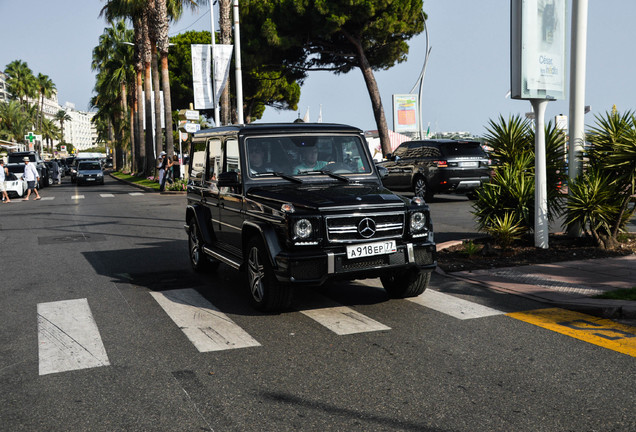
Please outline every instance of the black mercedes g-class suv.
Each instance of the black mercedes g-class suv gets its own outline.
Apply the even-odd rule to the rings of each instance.
[[[194,133],[190,150],[185,229],[189,238],[189,256],[193,269],[216,268],[220,262],[246,273],[251,302],[258,310],[271,311],[284,309],[290,305],[294,286],[319,285],[330,279],[350,280],[379,277],[390,297],[417,296],[425,290],[436,265],[436,249],[429,209],[424,200],[418,197],[411,199],[393,194],[381,184],[381,172],[375,167],[362,131],[354,127],[336,124],[291,123],[287,124],[256,124],[220,127]]]
[[[379,164],[388,170],[388,174],[383,180],[383,184],[391,190],[404,191],[413,191],[415,195],[430,201],[434,194],[443,193],[451,193],[466,194],[469,198],[473,198],[477,189],[490,180],[491,171],[490,160],[478,141],[469,141],[437,139],[404,142],[397,147],[393,154],[387,155],[388,160]]]

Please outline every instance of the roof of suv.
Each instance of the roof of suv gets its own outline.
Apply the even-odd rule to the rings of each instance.
[[[232,125],[202,130],[194,134],[195,137],[201,137],[231,134],[254,135],[260,134],[283,133],[331,132],[362,133],[362,131],[355,127],[341,124],[323,123],[302,123],[253,123],[245,125]]]

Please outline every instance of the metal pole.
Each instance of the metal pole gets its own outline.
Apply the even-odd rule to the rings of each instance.
[[[210,7],[211,31],[211,37],[212,71],[213,100],[214,107],[215,127],[220,127],[220,122],[219,105],[217,102],[217,93],[215,75],[214,61],[215,43],[215,28],[213,8],[213,1],[209,1]]]
[[[239,8],[239,4],[238,0],[234,0],[233,4],[234,20],[234,37],[235,59],[235,74],[236,84],[237,116],[237,120],[238,124],[244,124],[243,113],[243,99],[242,80],[240,46]]]
[[[426,46],[425,57],[423,67],[419,77],[415,84],[410,93],[414,93],[415,87],[419,85],[418,100],[419,98],[419,105],[418,109],[419,113],[419,138],[423,140],[423,129],[422,108],[422,104],[423,82],[425,75],[428,60],[430,53],[432,47],[429,47],[429,37],[425,18],[423,13],[423,21],[426,40]]]
[[[585,140],[585,126],[584,122],[585,106],[586,53],[587,31],[588,0],[573,0],[572,17],[570,83],[569,126],[568,176],[570,184],[581,173],[582,169],[581,157]],[[580,236],[580,225],[576,224],[568,227],[568,235],[575,237]]]
[[[534,232],[535,246],[544,249],[548,249],[549,229],[547,198],[546,152],[545,145],[545,113],[548,101],[544,99],[530,99],[535,115],[535,215]]]

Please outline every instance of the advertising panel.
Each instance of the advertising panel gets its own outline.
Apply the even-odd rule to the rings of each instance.
[[[417,132],[419,129],[419,109],[418,96],[415,94],[393,94],[393,130],[397,132]]]
[[[565,98],[565,67],[566,57],[565,53],[566,33],[566,0],[511,0],[511,97],[517,99],[543,99],[552,100]]]

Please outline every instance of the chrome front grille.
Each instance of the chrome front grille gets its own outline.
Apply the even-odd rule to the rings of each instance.
[[[351,215],[326,216],[326,229],[328,241],[332,243],[347,243],[366,242],[390,238],[400,237],[404,234],[405,216],[404,212],[389,212],[385,213],[358,213]],[[365,235],[361,234],[361,222],[364,226],[373,225],[373,234],[369,236],[368,233],[363,231]],[[369,224],[366,223],[365,219],[370,220]]]

